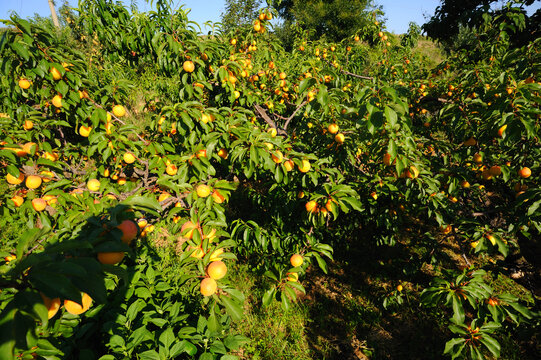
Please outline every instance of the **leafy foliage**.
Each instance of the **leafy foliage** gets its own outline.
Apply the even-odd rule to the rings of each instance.
[[[342,42],[313,41],[311,31],[293,24],[292,50],[287,52],[270,30],[271,10],[263,10],[251,24],[213,37],[200,37],[183,9],[173,9],[163,0],[152,13],[129,12],[120,2],[83,0],[77,16],[67,14],[74,43],[66,43],[49,27],[14,17],[3,22],[10,27],[0,38],[1,147],[0,152],[3,223],[21,227],[20,234],[6,236],[2,244],[0,325],[2,358],[43,356],[109,359],[113,357],[233,359],[247,339],[227,332],[232,322],[242,319],[244,296],[227,278],[227,265],[240,257],[266,278],[263,306],[278,301],[286,312],[303,291],[302,278],[311,265],[326,271],[334,255],[333,246],[361,230],[364,236],[350,245],[363,247],[363,241],[391,246],[402,240],[405,229],[420,223],[427,230],[412,241],[425,250],[404,270],[414,272],[429,264],[436,272],[421,297],[426,309],[445,312],[454,336],[443,351],[455,358],[466,354],[477,359],[500,353],[497,335],[502,328],[536,320],[539,314],[511,294],[497,293],[489,286],[480,261],[458,273],[444,258],[443,240],[454,243],[465,259],[502,259],[522,246],[537,243],[541,232],[539,179],[539,93],[540,39],[518,48],[511,37],[525,21],[523,13],[514,9],[486,19],[478,34],[479,41],[466,52],[456,52],[435,69],[427,69],[411,49],[419,33],[414,25],[402,45],[376,21],[352,23],[350,33],[334,34],[330,26],[320,30]],[[385,307],[396,309],[403,301],[402,288],[383,301]],[[330,11],[339,3],[311,4]],[[364,2],[353,10],[365,11]]]

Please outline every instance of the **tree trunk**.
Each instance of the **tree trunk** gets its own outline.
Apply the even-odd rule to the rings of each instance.
[[[60,28],[59,20],[58,19],[54,5],[54,4],[53,0],[48,0],[49,5],[51,12],[52,19],[54,24],[56,28]]]

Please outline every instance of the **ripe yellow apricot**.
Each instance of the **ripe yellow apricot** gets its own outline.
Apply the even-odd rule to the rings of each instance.
[[[217,190],[214,190],[211,195],[214,201],[215,202],[219,204],[223,203],[225,200],[224,196]]]
[[[16,185],[22,183],[24,180],[24,174],[20,172],[18,177],[17,178],[8,173],[6,176],[6,180],[9,184]]]
[[[22,148],[25,153],[27,154],[31,154],[35,148],[35,151],[37,151],[38,147],[36,143],[32,142],[28,142],[24,144]]]
[[[215,280],[209,277],[202,279],[200,286],[200,291],[202,295],[206,296],[210,296],[217,292],[217,284]]]
[[[292,273],[287,273],[287,281],[294,282],[298,282],[298,273],[294,272],[290,272]]]
[[[340,144],[344,143],[345,139],[345,138],[344,134],[340,133],[339,133],[335,135],[335,141],[339,144]]]
[[[278,164],[280,164],[283,160],[283,156],[282,152],[278,150],[272,156],[273,161]]]
[[[224,251],[223,248],[218,248],[220,249],[216,249],[211,255],[209,261],[212,262],[218,261],[221,260],[220,254],[221,255],[222,255]]]
[[[25,120],[23,124],[23,128],[27,131],[32,129],[34,126],[33,122],[29,120]]]
[[[136,159],[134,155],[132,153],[128,152],[127,152],[123,155],[123,159],[127,164],[131,164],[134,163]]]
[[[287,172],[289,172],[293,170],[294,166],[294,162],[292,160],[288,160],[284,162],[284,166]]]
[[[130,220],[124,220],[116,227],[123,232],[122,233],[121,241],[129,245],[137,236],[139,227],[138,226],[134,221]]]
[[[16,207],[20,207],[23,203],[24,202],[24,198],[18,195],[16,195],[11,198],[11,199]]]
[[[397,287],[397,291],[400,292],[403,290],[403,287],[400,283]]]
[[[57,203],[57,197],[54,195],[44,195],[43,198],[47,203],[47,205],[51,205],[50,206]]]
[[[485,237],[490,241],[493,246],[497,245],[496,244],[496,239],[493,235],[489,234],[486,234]]]
[[[124,106],[120,105],[115,105],[112,110],[113,114],[117,117],[119,118],[125,116],[126,112],[126,110]]]
[[[26,187],[30,189],[35,189],[42,185],[42,180],[40,176],[35,175],[31,175],[27,177],[25,183]]]
[[[97,179],[92,179],[87,182],[87,188],[91,191],[99,191],[101,185],[99,180]]]
[[[217,230],[214,228],[212,228],[210,232],[202,237],[204,238],[202,239],[209,239],[209,242],[212,243],[216,238],[216,234]]]
[[[303,159],[301,164],[302,165],[298,167],[300,172],[305,173],[306,173],[311,169],[311,165],[309,161],[304,159]]]
[[[31,201],[33,209],[38,212],[42,211],[46,208],[47,204],[47,203],[44,199],[40,198],[36,198]]]
[[[61,72],[60,74],[59,70],[54,67],[51,67],[50,71],[54,80],[57,81],[61,79],[62,77]]]
[[[339,128],[338,124],[334,123],[333,123],[329,125],[328,128],[329,133],[334,134],[336,134],[338,132]]]
[[[194,230],[198,228],[198,226],[191,221],[190,220],[183,224],[183,225],[180,232],[184,238],[190,239],[194,238],[193,237]]]
[[[419,172],[417,168],[413,165],[412,164],[409,168],[409,177],[412,179],[414,179],[418,177],[419,176]]]
[[[523,168],[519,170],[518,175],[522,178],[527,178],[531,176],[531,170],[527,167],[523,167]]]
[[[82,304],[80,304],[74,301],[68,299],[64,300],[64,306],[67,312],[73,315],[79,315],[87,311],[90,307],[92,303],[92,299],[88,294],[83,292],[82,295]]]
[[[88,126],[82,125],[79,130],[79,134],[84,137],[88,137],[89,136],[92,129],[92,127]]]
[[[291,256],[290,261],[290,262],[293,267],[297,267],[302,265],[303,263],[303,257],[299,254],[295,254]]]
[[[159,202],[163,202],[164,201],[172,195],[166,192],[163,192],[159,195],[158,200]]]
[[[207,268],[207,273],[209,277],[215,280],[217,280],[221,279],[225,276],[227,272],[227,268],[225,264],[225,263],[220,260],[211,263]]]
[[[197,151],[196,156],[198,158],[207,157],[207,154],[206,149],[202,149]]]
[[[189,72],[187,73],[192,73],[194,71],[195,67],[194,63],[192,61],[188,60],[183,63],[183,67],[184,71]]]
[[[138,221],[137,224],[139,228],[140,229],[142,230],[143,229],[148,225],[148,221],[146,219],[142,219]]]
[[[103,264],[113,265],[117,264],[121,262],[125,255],[125,253],[123,252],[99,252],[97,256],[99,262]]]
[[[489,171],[492,176],[497,176],[501,175],[502,171],[500,166],[494,165],[492,166],[491,166]]]
[[[55,95],[52,100],[52,104],[56,107],[58,108],[62,107],[62,96],[60,95]]]
[[[177,166],[173,164],[169,164],[166,168],[166,173],[171,176],[176,175],[178,171],[178,170]]]
[[[227,159],[228,155],[228,153],[227,149],[223,148],[218,151],[218,156],[224,159]]]
[[[58,154],[54,153],[44,152],[42,155],[42,157],[48,160],[53,161],[53,162],[58,160],[59,157]]]
[[[305,204],[305,208],[307,212],[311,213],[316,211],[318,205],[316,201],[312,200],[310,200]]]
[[[206,124],[206,123],[213,122],[215,118],[212,114],[203,113],[201,119],[202,122]]]
[[[199,197],[204,198],[210,195],[211,191],[211,189],[208,185],[202,184],[201,184],[196,187],[196,192]]]
[[[48,297],[45,294],[41,293],[40,294],[45,305],[48,311],[48,319],[50,319],[55,316],[59,309],[61,304],[60,298],[54,298],[52,299]]]
[[[503,135],[505,131],[507,128],[507,124],[505,124],[499,128],[498,131],[498,135],[499,137],[503,137]]]
[[[29,88],[31,84],[29,80],[25,79],[20,79],[18,83],[19,87],[26,90],[27,89]]]
[[[475,155],[474,153],[473,160],[474,162],[479,164],[482,163],[483,159],[481,154],[477,153]]]

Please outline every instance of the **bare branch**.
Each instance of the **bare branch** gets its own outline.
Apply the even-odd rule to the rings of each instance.
[[[374,77],[372,77],[364,76],[352,73],[348,71],[342,69],[338,69],[340,72],[346,75],[354,77],[361,79],[368,80],[374,80]],[[336,68],[336,66],[328,60],[325,60],[329,65]]]
[[[298,106],[297,107],[291,116],[288,118],[287,119],[283,127],[284,131],[287,131],[288,126],[292,119],[296,116],[297,112],[307,104],[310,102],[307,100],[306,100]]]

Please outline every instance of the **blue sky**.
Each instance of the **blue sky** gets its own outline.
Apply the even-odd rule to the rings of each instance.
[[[409,22],[414,21],[421,26],[425,21],[425,16],[433,15],[435,9],[440,2],[439,0],[375,0],[378,4],[382,5],[387,20],[386,25],[388,30],[397,33],[403,33],[407,31]],[[186,8],[192,9],[189,15],[189,19],[199,23],[200,25],[209,20],[215,22],[220,21],[220,15],[224,10],[225,0],[174,0],[174,4],[178,6],[184,4]],[[24,18],[31,17],[36,13],[42,16],[49,16],[50,13],[47,0],[0,0],[0,19],[7,19],[11,11],[15,11]],[[149,6],[144,0],[136,0],[140,10],[148,10]],[[78,0],[69,0],[69,4],[73,6],[77,6]],[[56,0],[57,7],[62,4],[64,0]],[[541,7],[540,3],[536,1],[535,9]],[[126,5],[130,3],[130,0],[125,0]]]

